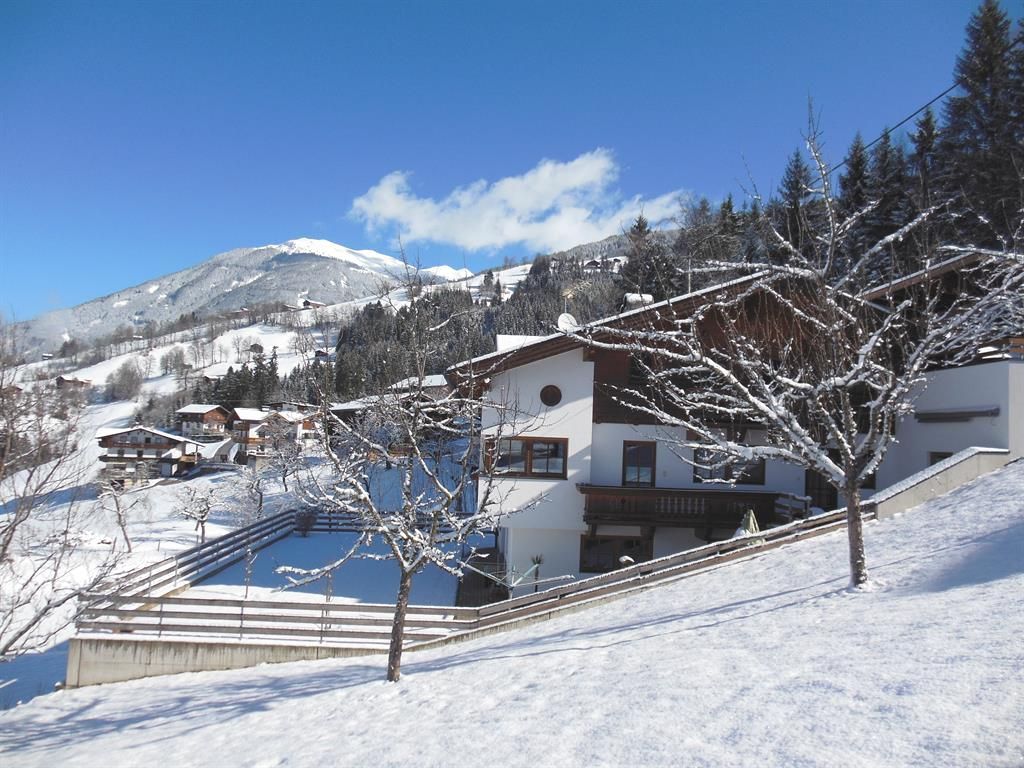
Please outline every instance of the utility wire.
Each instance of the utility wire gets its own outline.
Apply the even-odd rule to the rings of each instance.
[[[961,81],[957,79],[949,87],[890,128],[885,130],[873,140],[865,145],[863,149],[868,150],[931,106],[962,85]],[[1024,41],[1023,33],[1009,43],[1004,53],[1008,52]],[[839,163],[831,167],[828,171],[828,176],[847,165],[847,158]]]

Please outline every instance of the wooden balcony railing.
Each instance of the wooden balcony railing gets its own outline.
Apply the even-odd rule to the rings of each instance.
[[[790,501],[793,497],[776,491],[755,491],[707,488],[687,489],[641,488],[579,484],[578,488],[586,497],[584,520],[589,525],[625,525],[709,528],[721,529],[738,527],[746,511],[753,510],[761,527],[780,521],[776,503],[781,499]]]

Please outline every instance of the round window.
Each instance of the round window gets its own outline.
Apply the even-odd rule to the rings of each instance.
[[[540,396],[541,401],[545,406],[552,407],[560,403],[562,398],[562,394],[559,388],[554,385],[546,385],[541,389]]]

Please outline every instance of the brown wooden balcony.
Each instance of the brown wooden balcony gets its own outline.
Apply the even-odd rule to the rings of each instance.
[[[735,529],[741,524],[743,516],[748,510],[753,510],[761,528],[787,519],[778,511],[780,507],[791,508],[793,496],[775,491],[759,491],[737,490],[731,487],[680,489],[608,486],[578,484],[578,489],[586,496],[584,519],[588,525],[626,525],[646,527],[681,527],[707,529]]]

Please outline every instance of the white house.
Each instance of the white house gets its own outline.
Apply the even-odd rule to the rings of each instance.
[[[203,443],[148,427],[137,425],[129,428],[100,430],[96,434],[100,448],[99,460],[105,464],[102,477],[127,487],[141,484],[153,479],[176,476],[194,467],[199,458]]]
[[[202,437],[211,436],[217,438],[225,437],[227,430],[227,424],[231,416],[230,411],[222,406],[214,404],[205,404],[193,403],[177,410],[176,414],[180,422],[181,433],[187,437]]]
[[[470,375],[485,377],[482,471],[496,474],[495,488],[503,510],[509,512],[497,530],[498,545],[507,568],[522,575],[540,558],[543,577],[583,575],[619,568],[627,557],[637,562],[732,536],[746,510],[753,509],[763,524],[782,518],[796,504],[833,507],[841,500],[819,476],[794,465],[764,460],[731,470],[732,485],[713,484],[670,445],[672,429],[652,423],[642,424],[636,413],[616,404],[604,385],[623,385],[631,379],[630,353],[587,348],[583,341],[561,334],[543,337],[500,339],[497,352],[455,365],[448,373],[453,383]],[[975,445],[1009,449],[1014,455],[1024,455],[1024,345],[1019,342],[975,365],[932,372],[913,414],[898,425],[897,441],[876,476],[878,489],[892,484],[961,449]],[[598,324],[618,323],[653,309],[649,307],[611,317]],[[741,438],[755,445],[762,437],[752,427]]]

